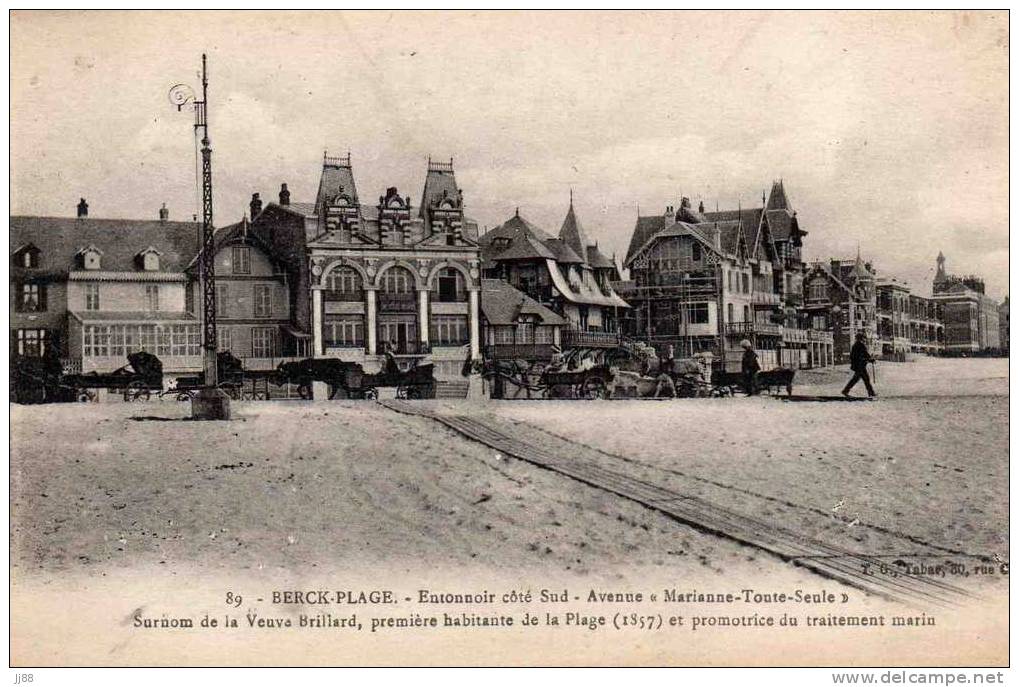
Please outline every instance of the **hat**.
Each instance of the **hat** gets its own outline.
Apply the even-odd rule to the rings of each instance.
[[[862,331],[858,332],[857,331],[856,338],[859,339],[866,339],[866,333]]]
[[[752,345],[750,341],[746,339],[740,341],[740,346],[743,348],[752,348]]]

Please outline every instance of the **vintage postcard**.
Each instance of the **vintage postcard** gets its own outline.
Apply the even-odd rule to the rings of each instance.
[[[980,666],[968,682],[993,683],[1008,660],[1009,22],[1008,12],[855,12],[242,12],[14,11],[10,13],[10,658],[12,666]]]

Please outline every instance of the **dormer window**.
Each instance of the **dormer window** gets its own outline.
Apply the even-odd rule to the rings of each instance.
[[[101,267],[101,262],[102,252],[92,244],[79,252],[79,255],[81,267],[87,270],[99,270]]]
[[[158,271],[160,267],[160,257],[161,253],[152,246],[139,253],[136,257],[136,262],[140,268],[146,271]]]
[[[503,249],[509,246],[511,240],[507,237],[498,237],[493,240],[492,244],[497,248]]]
[[[17,267],[28,268],[37,268],[40,264],[40,257],[41,251],[31,243],[17,250],[13,255],[13,259],[12,264]]]

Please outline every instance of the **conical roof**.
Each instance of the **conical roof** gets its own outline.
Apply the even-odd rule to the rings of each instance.
[[[587,252],[587,247],[590,243],[582,226],[576,216],[572,201],[572,193],[570,205],[559,234],[559,238],[575,252],[585,263],[589,262]]]

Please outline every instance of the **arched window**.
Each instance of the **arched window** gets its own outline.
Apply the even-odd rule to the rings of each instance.
[[[359,301],[363,299],[363,280],[357,270],[349,266],[341,266],[331,271],[325,278],[325,296],[327,300],[342,301]]]
[[[412,272],[401,266],[393,266],[386,271],[382,277],[382,291],[387,294],[411,294],[414,290],[414,278]]]

